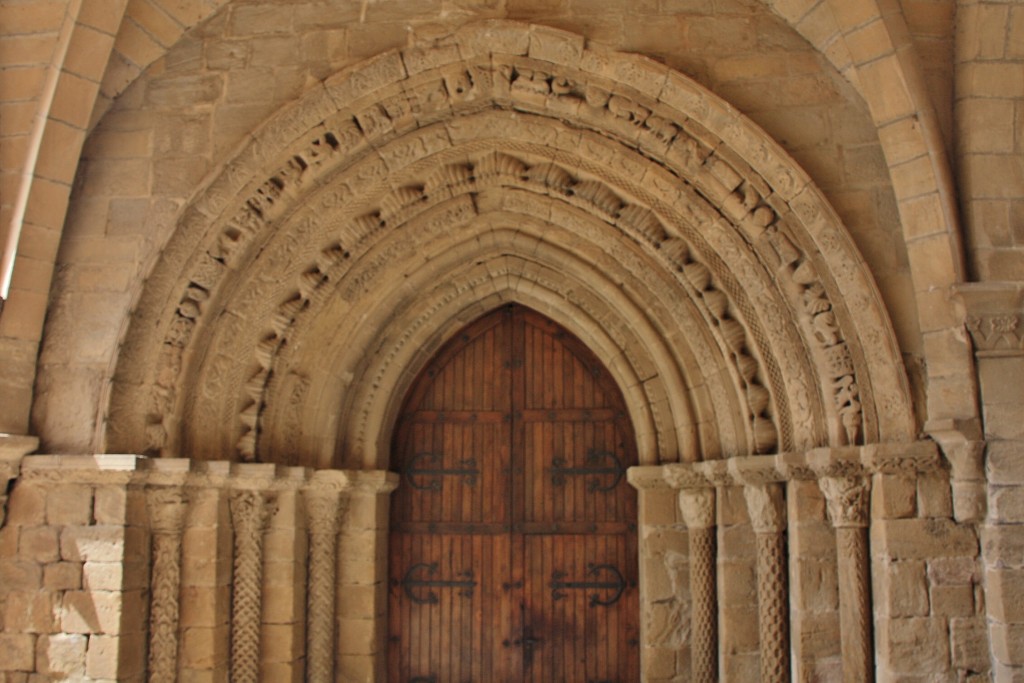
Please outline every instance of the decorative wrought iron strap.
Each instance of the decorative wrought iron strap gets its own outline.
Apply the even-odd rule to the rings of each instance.
[[[552,483],[556,485],[564,485],[567,476],[595,476],[596,478],[588,482],[586,490],[594,492],[598,491],[605,492],[613,490],[623,478],[626,469],[622,462],[613,452],[588,449],[585,461],[587,466],[581,467],[567,467],[565,458],[555,458],[550,469]],[[607,475],[612,477],[610,483],[602,484],[600,478]]]
[[[459,462],[460,467],[452,469],[447,469],[440,467],[443,460],[443,454],[425,452],[417,454],[409,460],[405,470],[406,479],[413,488],[420,490],[439,490],[443,487],[441,477],[450,476],[459,476],[464,477],[464,483],[469,486],[474,486],[479,474],[475,459],[465,459]]]
[[[559,570],[553,571],[551,586],[553,600],[565,599],[567,596],[563,589],[584,589],[611,590],[615,592],[610,598],[602,599],[599,593],[595,593],[590,596],[590,606],[610,606],[620,599],[626,587],[627,583],[622,574],[615,566],[606,564],[602,565],[587,564],[587,574],[597,577],[601,572],[606,572],[612,576],[611,580],[601,581],[565,581],[567,573]]]
[[[428,590],[425,597],[416,594],[416,589],[423,587],[450,588],[461,588],[459,594],[465,597],[472,596],[474,587],[478,584],[473,580],[472,569],[457,573],[459,580],[438,580],[419,578],[415,575],[424,571],[427,577],[438,573],[438,563],[419,563],[409,568],[401,582],[404,591],[409,599],[418,604],[437,604],[439,599],[436,593]]]

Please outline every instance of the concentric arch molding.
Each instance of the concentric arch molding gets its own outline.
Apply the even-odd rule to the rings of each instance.
[[[838,218],[799,167],[753,123],[689,79],[645,58],[603,50],[572,34],[509,22],[473,24],[441,40],[386,53],[336,75],[273,117],[197,194],[144,286],[113,375],[107,448],[211,459],[229,457],[332,467],[385,466],[390,426],[405,389],[435,349],[470,320],[507,301],[529,304],[577,333],[609,367],[625,394],[647,464],[912,438],[910,402],[893,334],[869,273]]]

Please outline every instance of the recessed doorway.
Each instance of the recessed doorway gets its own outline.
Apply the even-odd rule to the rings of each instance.
[[[565,681],[626,683],[639,680],[639,616],[637,583],[636,492],[626,483],[626,469],[637,462],[635,438],[621,393],[606,369],[576,337],[549,319],[524,307],[510,304],[470,324],[442,348],[417,379],[407,397],[393,438],[393,466],[401,473],[401,483],[392,500],[389,546],[388,670],[390,682],[415,683],[454,681]]]

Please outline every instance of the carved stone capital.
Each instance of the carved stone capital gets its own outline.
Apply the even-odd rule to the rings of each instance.
[[[833,526],[838,528],[849,527],[865,527],[869,525],[870,480],[864,477],[842,476],[830,476],[819,479],[819,486],[826,498],[828,514]]]
[[[181,533],[185,514],[188,504],[188,498],[183,488],[177,487],[160,487],[146,489],[146,504],[151,528],[155,534],[171,534],[176,535]]]
[[[971,337],[977,357],[1012,356],[1024,355],[1024,286],[1016,282],[986,282],[982,283],[967,283],[957,286],[956,292],[965,307],[964,324]]]
[[[782,487],[776,483],[759,486],[751,485],[744,486],[743,491],[752,525],[756,533],[779,533],[786,529],[785,505]]]
[[[340,491],[320,488],[305,488],[303,492],[303,501],[309,530],[314,533],[319,532],[336,533],[339,521],[344,513],[345,505]]]
[[[236,536],[256,536],[264,531],[275,509],[276,496],[274,492],[269,492],[244,489],[230,492],[229,505],[233,524],[236,531]]]
[[[716,516],[715,489],[688,489],[680,492],[679,497],[679,505],[685,523],[688,529],[707,529],[715,526]]]

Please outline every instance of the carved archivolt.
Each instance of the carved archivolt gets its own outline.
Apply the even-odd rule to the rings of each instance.
[[[892,334],[869,275],[835,215],[795,163],[740,114],[683,76],[648,60],[586,46],[578,36],[513,23],[484,23],[436,42],[385,54],[333,77],[273,118],[187,209],[142,295],[115,374],[108,439],[111,448],[276,461],[322,465],[382,463],[395,404],[429,352],[465,322],[508,300],[540,308],[590,343],[624,388],[647,462],[682,460],[907,438],[912,426],[909,401]]]

